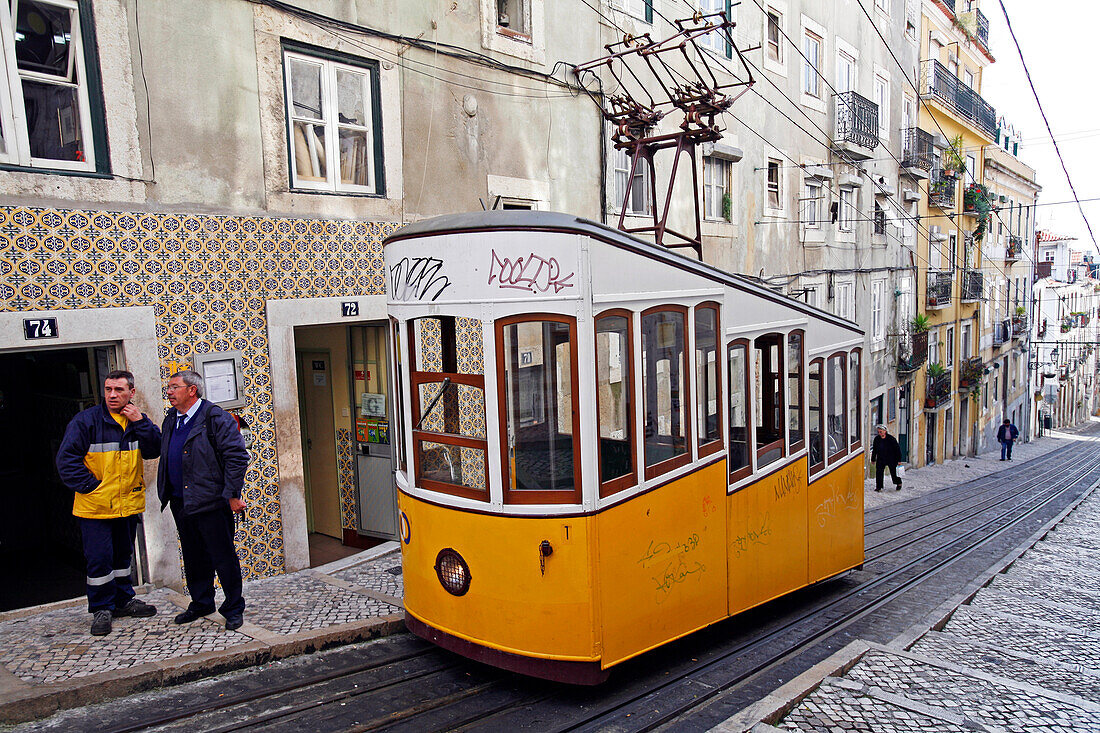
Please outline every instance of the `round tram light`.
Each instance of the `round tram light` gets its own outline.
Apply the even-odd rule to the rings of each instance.
[[[399,519],[399,536],[402,542],[407,545],[411,543],[411,528],[409,520],[405,512],[401,511]]]
[[[434,567],[438,578],[446,591],[456,596],[464,596],[469,589],[471,578],[469,569],[464,559],[454,550],[450,548],[445,548],[438,553]]]

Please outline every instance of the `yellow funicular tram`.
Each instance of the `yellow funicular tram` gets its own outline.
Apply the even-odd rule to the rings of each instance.
[[[551,679],[590,684],[603,680],[611,666],[756,605],[862,565],[863,555],[861,332],[854,324],[762,287],[601,225],[563,214],[506,210],[446,216],[406,226],[385,241],[388,300],[394,339],[397,427],[395,441],[407,626],[415,633],[455,652],[504,668]]]

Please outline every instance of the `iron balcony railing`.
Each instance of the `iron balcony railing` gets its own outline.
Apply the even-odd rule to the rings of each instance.
[[[990,105],[978,94],[955,76],[938,60],[930,59],[925,62],[923,72],[924,88],[924,96],[930,96],[952,109],[992,139],[996,139],[996,116],[994,108]]]
[[[1017,315],[1012,318],[1012,337],[1016,339],[1022,338],[1026,333],[1028,329],[1028,319],[1026,315]]]
[[[933,143],[933,136],[928,132],[918,127],[912,127],[905,130],[905,143],[903,159],[901,165],[905,168],[919,168],[930,172],[934,166],[935,154]]]
[[[930,308],[941,308],[949,305],[951,300],[953,277],[951,272],[935,272],[929,271],[928,275],[927,296],[927,306]]]
[[[948,7],[953,14],[955,11],[955,0],[941,0],[942,3]]]
[[[1010,235],[1008,239],[1008,245],[1006,249],[1006,261],[1013,261],[1017,260],[1021,257],[1023,248],[1022,237],[1018,235]]]
[[[993,347],[1000,346],[1011,339],[1011,321],[1007,319],[996,322],[993,329]]]
[[[836,94],[835,102],[836,122],[836,142],[852,143],[873,150],[879,143],[879,114],[878,105],[853,91]]]
[[[925,403],[926,408],[934,409],[950,402],[951,398],[951,370],[945,370],[943,374],[936,376],[929,375],[927,385]]]
[[[941,177],[929,180],[929,200],[930,204],[944,210],[953,209],[955,206],[957,187],[957,180],[951,176],[941,176]]]
[[[917,370],[926,362],[928,350],[928,331],[912,332],[902,334],[899,340],[898,349],[897,372],[901,374],[906,374]]]
[[[975,389],[980,383],[984,372],[984,365],[980,356],[977,356],[963,361],[960,366],[959,381],[959,390]]]
[[[977,301],[982,299],[984,288],[983,273],[979,270],[974,270],[968,269],[963,272],[961,298],[962,301]]]
[[[982,43],[984,45],[988,47],[989,37],[989,20],[979,9],[975,9],[977,32],[977,37]]]

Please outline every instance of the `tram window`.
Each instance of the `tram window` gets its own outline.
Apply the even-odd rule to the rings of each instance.
[[[849,406],[849,413],[850,443],[852,449],[856,449],[861,443],[862,438],[861,429],[861,415],[860,406],[862,402],[861,381],[861,350],[857,348],[850,353],[849,376],[850,381],[848,402]]]
[[[810,363],[807,374],[807,424],[809,444],[809,472],[813,473],[820,470],[824,467],[825,454],[823,448],[824,420],[824,399],[822,373],[823,359],[817,358]]]
[[[719,327],[718,308],[713,305],[705,304],[697,307],[695,313],[695,359],[697,399],[697,431],[700,457],[721,450],[721,410],[720,406],[721,376],[717,353]]]
[[[790,449],[793,454],[804,447],[804,433],[802,409],[803,405],[803,385],[802,381],[803,373],[803,331],[797,330],[790,333],[787,340],[788,348],[787,352],[788,386],[787,392],[788,408],[788,430]]]
[[[397,471],[407,471],[404,424],[405,406],[403,379],[403,356],[401,332],[397,319],[390,318],[393,343],[392,351],[394,362],[393,376],[395,401],[394,410],[395,419],[393,423],[393,442]]]
[[[505,501],[512,503],[538,503],[580,500],[579,459],[579,443],[574,436],[577,405],[575,335],[575,320],[560,316],[542,316],[537,320],[526,316],[499,321],[497,325],[499,398],[502,421],[504,492]]]
[[[597,400],[601,496],[607,496],[635,484],[636,479],[634,455],[632,345],[632,317],[629,311],[611,311],[596,318]]]
[[[687,308],[675,306],[663,306],[643,313],[642,328],[644,438],[646,477],[651,478],[689,462],[690,426],[685,401],[688,394],[688,375],[685,368],[686,332]]]
[[[846,420],[847,414],[846,393],[846,376],[847,354],[842,353],[829,356],[826,372],[827,392],[827,443],[829,461],[844,455],[847,451],[848,439]]]
[[[483,366],[482,359],[482,328],[480,320],[447,316],[432,316],[408,322],[410,352],[413,455],[417,484],[431,490],[484,500],[488,500]]]
[[[782,334],[773,333],[757,337],[754,346],[755,379],[756,391],[755,430],[757,461],[757,467],[763,467],[781,458],[784,454],[784,432],[785,428],[783,394]]]
[[[749,398],[748,341],[742,339],[728,344],[728,373],[729,393],[728,412],[729,434],[729,481],[732,483],[749,475],[752,470],[748,412]]]

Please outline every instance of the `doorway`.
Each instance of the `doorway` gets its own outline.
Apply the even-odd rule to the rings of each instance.
[[[909,454],[910,449],[909,420],[909,395],[910,385],[908,383],[898,386],[898,439],[901,456],[900,461],[903,463],[908,463],[910,459]]]
[[[926,452],[925,465],[935,465],[936,429],[936,413],[931,412],[926,414],[927,431],[926,438]]]
[[[296,361],[310,563],[311,568],[337,560],[396,536],[396,494],[389,446],[390,384],[387,329],[384,323],[303,327],[295,328]]]
[[[103,378],[116,366],[114,346],[30,350],[0,354],[0,501],[5,509],[0,514],[0,574],[6,591],[0,596],[0,612],[84,596],[86,571],[78,523],[72,513],[74,493],[63,485],[55,467],[56,454],[68,423],[78,412],[101,402]],[[140,566],[144,553],[140,531],[134,567]]]

